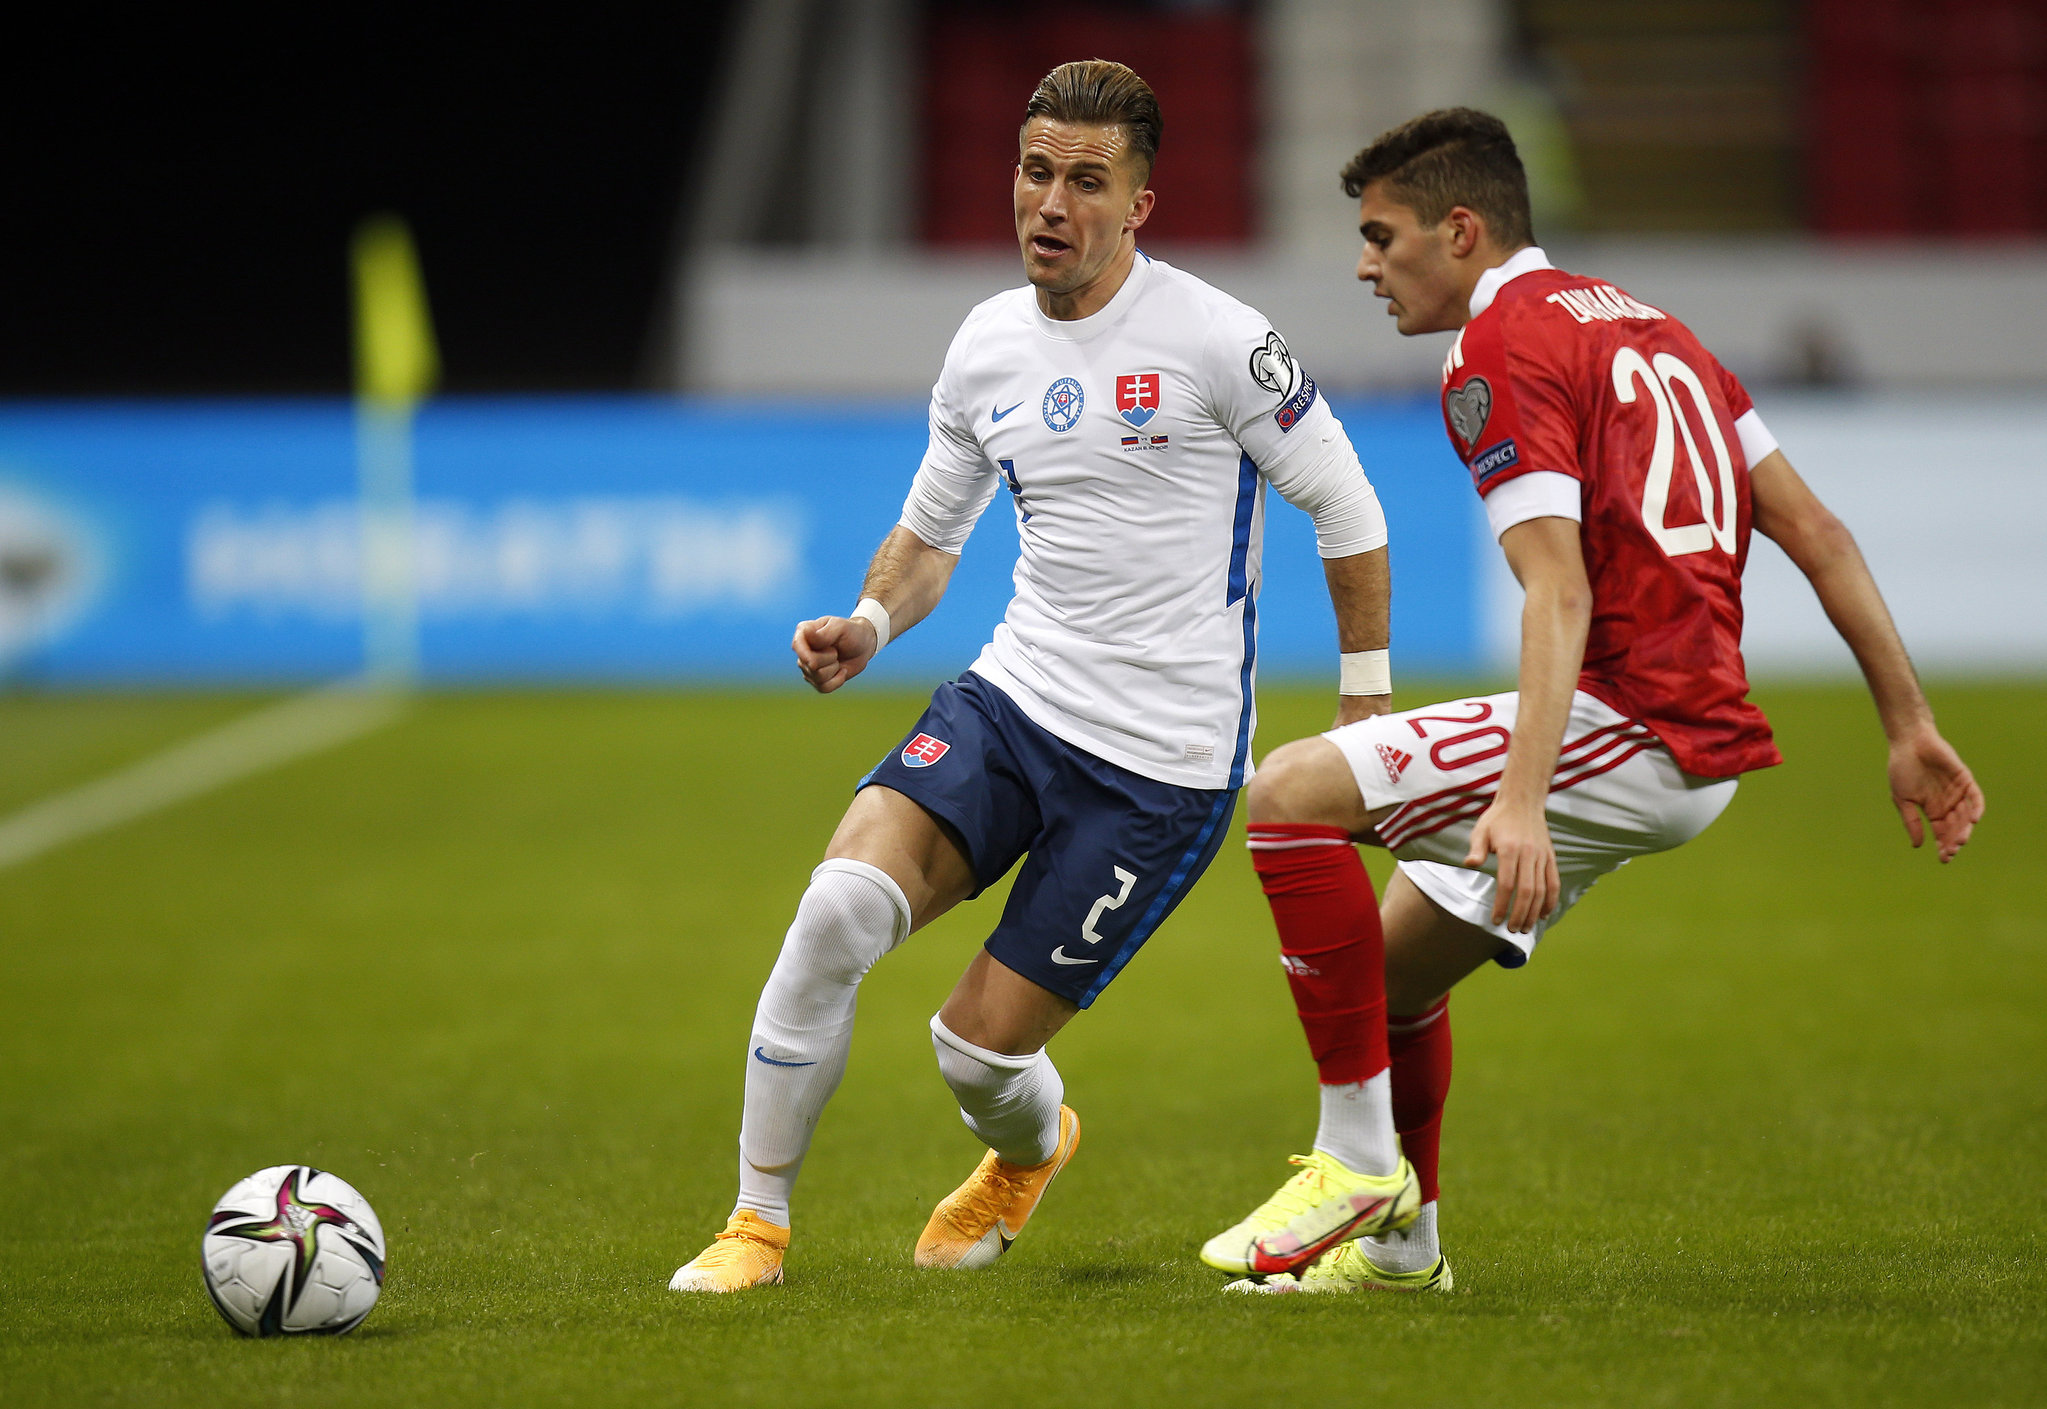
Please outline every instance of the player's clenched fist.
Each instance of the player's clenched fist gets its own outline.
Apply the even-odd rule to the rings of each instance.
[[[877,653],[878,635],[872,623],[860,618],[824,617],[798,623],[792,642],[801,672],[808,683],[820,693],[830,693],[861,672]]]

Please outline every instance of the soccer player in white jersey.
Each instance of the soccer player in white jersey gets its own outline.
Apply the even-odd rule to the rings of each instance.
[[[1137,250],[1136,235],[1155,203],[1147,184],[1162,124],[1151,90],[1122,64],[1091,61],[1057,67],[1029,99],[1014,179],[1014,213],[1028,284],[975,307],[954,339],[931,397],[929,445],[895,529],[876,553],[854,612],[800,623],[793,643],[804,677],[822,694],[837,690],[937,604],[976,518],[998,493],[1009,496],[1020,528],[1015,596],[988,646],[865,779],[812,878],[761,997],[747,1050],[739,1197],[727,1229],[672,1279],[675,1290],[725,1292],[781,1281],[793,1186],[817,1121],[845,1066],[859,982],[873,964],[917,929],[1022,863],[1000,922],[930,1025],[938,1064],[970,1130],[990,1148],[972,1175],[934,1210],[913,1254],[924,1268],[982,1268],[1006,1250],[1076,1146],[1080,1127],[1044,1045],[1130,961],[1213,858],[1249,769],[1264,485],[1311,513],[1338,621],[1342,722],[1388,707],[1385,520],[1344,431],[1272,328],[1253,310]]]
[[[1443,369],[1444,422],[1525,596],[1518,691],[1377,716],[1275,750],[1249,793],[1249,842],[1275,917],[1298,1010],[1321,1075],[1323,1120],[1313,1151],[1273,1199],[1203,1247],[1203,1258],[1221,1269],[1265,1275],[1230,1284],[1245,1291],[1450,1290],[1436,1219],[1438,1139],[1450,1075],[1449,989],[1489,961],[1515,969],[1598,878],[1632,858],[1679,846],[1709,826],[1731,800],[1741,773],[1781,762],[1764,716],[1749,700],[1741,653],[1741,577],[1752,527],[1774,539],[1807,577],[1865,674],[1889,743],[1890,792],[1915,846],[1929,825],[1943,862],[1957,854],[1984,808],[1981,790],[1938,730],[1879,592],[1849,533],[1797,477],[1739,383],[1677,319],[1601,280],[1555,270],[1534,243],[1524,172],[1504,123],[1485,113],[1453,108],[1419,117],[1361,151],[1342,175],[1366,243],[1357,274],[1387,300],[1402,335],[1460,329]],[[1383,844],[1400,860],[1380,908],[1351,842]],[[1385,1216],[1380,1176],[1411,1162],[1419,1179]]]

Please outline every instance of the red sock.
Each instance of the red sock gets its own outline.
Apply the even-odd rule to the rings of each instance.
[[[1268,823],[1249,827],[1253,863],[1273,912],[1296,1007],[1323,1085],[1360,1083],[1387,1069],[1383,935],[1375,893],[1354,845],[1343,827]]]
[[[1403,1153],[1416,1169],[1424,1203],[1438,1199],[1438,1167],[1441,1124],[1452,1072],[1452,1037],[1445,996],[1419,1016],[1389,1015],[1387,1022],[1393,1114]]]

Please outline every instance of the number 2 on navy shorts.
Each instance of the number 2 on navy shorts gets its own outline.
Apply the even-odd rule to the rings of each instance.
[[[964,849],[976,876],[976,894],[1016,868],[1012,891],[986,948],[1003,965],[1084,1007],[1091,1003],[1174,909],[1213,858],[1228,828],[1235,791],[1188,788],[1143,777],[1066,743],[1032,721],[999,689],[971,673],[941,686],[909,735],[863,781],[903,793],[945,824]]]

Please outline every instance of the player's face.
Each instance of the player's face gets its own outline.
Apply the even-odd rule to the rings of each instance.
[[[1035,117],[1025,126],[1014,184],[1014,216],[1028,279],[1039,289],[1056,296],[1079,293],[1103,278],[1134,245],[1134,234],[1152,209],[1153,193],[1144,188],[1145,170],[1129,150],[1128,134],[1118,125],[1069,124]]]
[[[1461,328],[1469,319],[1469,291],[1462,287],[1464,272],[1453,257],[1454,226],[1448,219],[1434,226],[1423,226],[1412,208],[1389,198],[1381,181],[1365,188],[1360,203],[1360,232],[1365,242],[1357,269],[1358,280],[1374,285],[1375,296],[1386,300],[1401,335],[1413,335]]]

